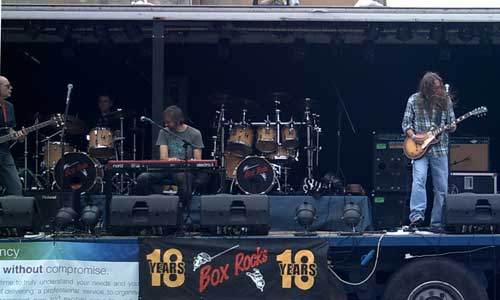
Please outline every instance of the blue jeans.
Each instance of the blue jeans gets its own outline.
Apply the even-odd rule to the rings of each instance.
[[[420,217],[423,219],[424,217],[427,204],[426,189],[426,182],[428,169],[430,164],[434,190],[434,197],[433,208],[431,214],[431,226],[441,226],[442,218],[442,209],[445,197],[447,193],[448,185],[448,160],[447,156],[433,156],[428,154],[418,160],[413,161],[413,179],[410,203],[410,213],[409,217],[410,221],[413,221]]]
[[[0,183],[4,186],[6,190],[6,194],[13,195],[22,195],[22,187],[16,166],[12,156],[9,152],[0,151]]]

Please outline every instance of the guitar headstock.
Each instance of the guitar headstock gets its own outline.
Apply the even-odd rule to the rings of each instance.
[[[480,117],[485,116],[488,110],[486,106],[480,106],[482,107],[478,107],[471,111],[470,114],[471,116],[475,116]]]
[[[58,127],[60,127],[64,125],[64,120],[62,115],[58,113],[59,114],[54,114],[51,118],[51,119],[55,124]]]

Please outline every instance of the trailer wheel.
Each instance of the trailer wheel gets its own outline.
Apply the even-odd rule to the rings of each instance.
[[[383,299],[386,300],[432,300],[436,299],[457,300],[488,300],[488,296],[485,288],[473,273],[457,262],[444,258],[433,258],[429,259],[418,259],[406,265],[391,277],[385,289]]]

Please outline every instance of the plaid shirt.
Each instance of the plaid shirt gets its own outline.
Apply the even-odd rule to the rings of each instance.
[[[442,111],[440,117],[433,109],[433,113],[431,117],[424,109],[419,108],[418,102],[419,100],[419,93],[415,93],[409,97],[407,104],[402,123],[402,128],[405,133],[408,129],[412,129],[417,133],[427,132],[432,127],[439,127],[446,124],[449,124],[455,121],[455,115],[453,109],[453,105],[450,104],[448,110]],[[443,156],[448,154],[448,141],[449,139],[448,134],[445,130],[440,137],[440,142],[432,146],[429,150],[426,155],[430,154],[434,156]]]

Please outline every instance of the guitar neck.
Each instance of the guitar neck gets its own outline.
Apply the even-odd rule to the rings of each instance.
[[[34,125],[27,128],[25,128],[26,133],[28,134],[39,129],[46,127],[55,123],[55,121],[53,120],[49,120]],[[16,138],[11,134],[6,134],[8,135],[1,136],[0,139],[0,144],[3,143],[4,143],[12,140]]]
[[[450,124],[446,124],[433,131],[433,133],[435,136],[440,134],[445,131],[450,129],[451,127],[451,125]],[[457,124],[463,121],[472,116],[473,115],[469,112],[457,118],[456,117],[455,124]]]

